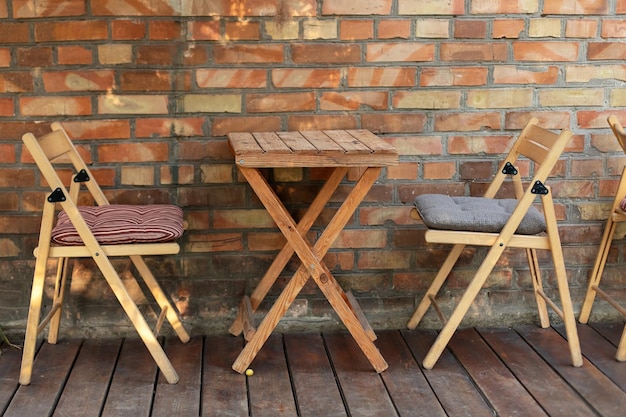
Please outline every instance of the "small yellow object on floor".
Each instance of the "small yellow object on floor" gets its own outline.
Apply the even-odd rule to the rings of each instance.
[[[254,373],[253,369],[250,369],[250,368],[245,371],[246,376],[252,376]]]

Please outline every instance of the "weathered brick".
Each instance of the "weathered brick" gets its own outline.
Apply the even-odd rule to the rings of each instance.
[[[415,162],[401,162],[395,166],[390,166],[386,168],[386,178],[389,180],[410,180],[415,181],[418,177],[418,169],[419,165]]]
[[[27,92],[34,91],[34,80],[31,72],[21,71],[19,72],[0,72],[0,93],[4,93]]]
[[[336,19],[328,20],[323,20],[311,19],[302,22],[303,30],[303,39],[310,40],[320,39],[329,40],[338,38],[338,23]]]
[[[399,14],[404,15],[464,15],[464,0],[452,0],[443,2],[436,0],[423,0],[419,2],[415,2],[414,0],[398,0]]]
[[[423,132],[426,122],[426,116],[419,114],[387,113],[373,113],[371,114],[363,114],[362,119],[362,127],[377,133],[399,133],[401,132],[408,133]]]
[[[213,119],[210,135],[215,136],[224,136],[231,132],[243,132],[266,131],[277,131],[281,130],[281,119],[277,116],[255,117],[245,116],[247,117],[217,117]]]
[[[404,91],[398,92],[393,95],[393,104],[394,108],[405,109],[411,108],[428,109],[448,109],[459,108],[461,104],[461,91],[435,90],[421,91],[417,90],[415,91]]]
[[[287,130],[318,130],[341,129],[355,129],[357,126],[357,122],[355,116],[351,115],[322,115],[314,116],[294,115],[288,117],[287,126]]]
[[[513,89],[496,89],[476,90],[468,92],[466,104],[470,107],[482,109],[511,108],[522,107],[527,107],[531,106],[534,97],[532,89],[522,88],[517,88]]]
[[[416,27],[415,34],[417,38],[446,38],[450,37],[450,32],[451,22],[446,19],[433,19],[426,18],[420,19],[416,22]]]
[[[100,63],[104,65],[114,65],[127,64],[132,62],[132,46],[129,44],[110,44],[106,45],[98,45],[98,58]]]
[[[183,15],[190,16],[233,16],[237,17],[250,16],[274,16],[279,19],[286,19],[297,16],[308,16],[315,15],[317,10],[316,5],[316,0],[286,0],[283,2],[277,2],[257,1],[234,3],[230,0],[217,0],[219,1],[204,2],[192,1],[183,3],[181,11]]]
[[[468,42],[466,43],[446,42],[441,44],[441,60],[446,61],[507,61],[507,45],[499,43],[494,44],[490,43]]]
[[[513,55],[516,60],[525,61],[544,61],[548,62],[563,61],[576,61],[578,58],[579,44],[574,42],[560,42],[554,41],[550,42],[522,41],[517,41],[513,43]]]
[[[331,63],[335,64],[340,63],[356,63],[361,61],[361,50],[360,46],[352,43],[344,44],[321,43],[307,44],[300,43],[291,45],[292,58],[295,63]]]
[[[0,144],[0,163],[14,163],[17,161],[16,156],[16,150],[14,145],[10,144]]]
[[[126,139],[130,138],[130,124],[128,120],[75,120],[62,122],[63,127],[74,141],[79,140],[110,139]]]
[[[474,67],[470,68],[464,67],[426,67],[421,69],[420,82],[420,86],[424,87],[443,86],[470,86],[487,85],[488,68],[484,67]]]
[[[178,62],[180,50],[179,46],[175,44],[164,44],[162,45],[146,44],[144,45],[140,45],[135,48],[136,60],[137,64],[161,66],[171,66]]]
[[[173,2],[166,0],[104,0],[92,3],[92,12],[94,15],[115,16],[174,16],[181,13],[180,2]]]
[[[154,167],[148,166],[122,166],[121,171],[121,184],[130,185],[146,186],[155,184],[155,176]]]
[[[44,72],[42,77],[45,90],[49,92],[78,91],[109,91],[113,88],[115,83],[113,71],[109,71],[105,70],[101,71],[96,70],[94,71],[56,71],[52,72],[48,71]]]
[[[0,38],[3,44],[22,43],[29,42],[30,38],[29,31],[29,26],[27,23],[23,23],[3,22],[0,26]]]
[[[246,97],[246,111],[253,113],[271,113],[282,112],[305,111],[310,111],[315,109],[315,93],[285,93],[283,94],[248,94]]]
[[[272,84],[278,88],[338,88],[342,81],[342,72],[338,69],[274,69],[271,73]]]
[[[510,146],[511,138],[510,136],[497,135],[491,136],[467,136],[451,136],[448,141],[448,152],[451,154],[465,154],[469,155],[486,154],[502,154],[506,152]]]
[[[71,41],[77,41],[102,40],[107,39],[108,32],[106,20],[90,20],[88,21],[40,22],[36,23],[34,33],[36,42]]]
[[[241,96],[234,94],[195,94],[193,95],[187,95],[183,97],[183,107],[185,112],[190,113],[204,112],[211,113],[220,113],[224,112],[229,113],[241,113],[242,109]]]
[[[493,71],[493,82],[496,84],[554,84],[559,80],[559,67],[555,66],[520,66],[505,65],[501,66],[496,66]]]
[[[167,143],[157,142],[153,143],[134,143],[112,144],[102,144],[97,148],[98,161],[102,163],[117,162],[163,162],[168,160],[169,154],[169,147]]]
[[[377,39],[390,39],[394,38],[409,39],[411,35],[411,20],[399,20],[382,20],[378,22],[377,31]]]
[[[232,41],[241,40],[258,40],[260,37],[260,23],[253,21],[248,20],[242,21],[226,22],[225,27],[225,38]]]
[[[124,95],[106,94],[98,97],[98,114],[167,114],[168,96],[152,95]]]
[[[8,16],[8,10],[7,3],[5,2],[1,3],[0,4],[0,18],[7,18]]]
[[[603,172],[603,164],[602,160],[596,158],[594,159],[573,159],[571,162],[571,176],[576,177],[587,178],[601,176]]]
[[[160,137],[181,136],[186,137],[203,135],[203,127],[205,120],[203,117],[191,118],[150,118],[152,119],[143,118],[136,121],[135,133],[136,137]]]
[[[323,93],[320,99],[320,108],[323,110],[337,111],[356,110],[363,108],[368,108],[376,110],[383,110],[388,108],[388,93],[384,92],[368,91],[359,92],[359,90],[347,93],[335,93],[333,92]]]
[[[322,4],[322,15],[385,15],[390,13],[393,2],[392,0],[371,0],[367,2],[357,3],[350,0],[325,0]]]
[[[604,102],[604,90],[599,88],[569,88],[565,89],[549,89],[541,90],[538,96],[540,104],[544,106],[601,106]]]
[[[567,38],[594,38],[597,36],[598,28],[598,22],[595,20],[585,20],[571,19],[566,21],[565,36]],[[604,31],[605,28],[607,23],[603,22],[602,26]]]
[[[3,98],[5,97],[0,97],[0,117],[10,117],[15,115],[14,107],[15,107],[13,98],[9,97]]]
[[[478,112],[479,113],[446,114],[437,115],[435,118],[435,132],[448,131],[476,131],[485,128],[496,130],[501,128],[500,118],[498,113],[486,112],[488,113]]]
[[[168,91],[172,89],[172,84],[173,80],[169,71],[157,70],[126,70],[119,73],[119,78],[120,82],[119,86],[122,91]]]
[[[537,18],[529,20],[529,24],[528,33],[531,38],[535,37],[539,37],[543,38],[548,37],[558,38],[561,37],[561,19],[555,18]]]
[[[0,48],[0,67],[9,67],[11,64],[11,49],[7,48]]]
[[[366,62],[405,62],[434,61],[435,47],[433,43],[399,42],[394,43],[384,42],[382,43],[368,44],[366,50]]]
[[[52,47],[25,47],[17,49],[17,59],[18,65],[28,67],[49,67],[52,63]]]
[[[181,22],[176,21],[155,20],[157,21],[148,21],[148,29],[149,39],[154,40],[176,40],[181,38]]]
[[[20,114],[30,116],[84,116],[92,114],[92,109],[90,97],[57,97],[47,96],[45,97],[24,97],[20,98],[19,105]]]
[[[609,0],[578,0],[574,1],[566,0],[552,0],[544,4],[543,13],[546,14],[570,14],[574,15],[579,14],[606,14],[609,10]]]
[[[588,46],[588,50],[587,55],[589,60],[622,60],[626,59],[626,45],[621,42],[590,42]]]
[[[507,0],[472,0],[470,8],[470,14],[527,14],[539,12],[538,5],[538,0],[521,0],[512,2]]]
[[[221,64],[230,64],[234,63],[238,64],[247,63],[279,63],[284,61],[284,45],[278,44],[252,45],[247,45],[231,44],[229,45],[213,45],[213,51],[216,63]]]
[[[266,87],[267,71],[258,69],[198,69],[195,76],[198,86],[202,88],[262,88]]]
[[[423,177],[425,180],[448,179],[452,179],[456,173],[457,169],[456,164],[457,163],[449,161],[451,162],[425,162],[423,165]]]

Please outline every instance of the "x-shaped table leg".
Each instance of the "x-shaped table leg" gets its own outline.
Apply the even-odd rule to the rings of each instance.
[[[309,277],[313,278],[376,371],[381,372],[387,368],[387,364],[364,328],[343,291],[322,259],[369,190],[380,174],[382,167],[368,168],[361,177],[313,247],[305,240],[303,232],[309,228],[304,222],[297,226],[292,218],[260,172],[253,168],[239,168],[287,240],[288,244],[301,260],[302,264],[284,289],[234,363],[233,370],[243,373],[248,367],[284,314],[302,289]],[[331,178],[334,178],[338,170],[342,170],[342,178],[345,173],[345,168],[338,168]],[[327,195],[319,201],[325,204],[331,196]],[[315,218],[306,220],[312,222]]]

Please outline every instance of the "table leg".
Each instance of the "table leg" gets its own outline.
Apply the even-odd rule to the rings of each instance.
[[[242,373],[254,358],[273,329],[289,306],[301,290],[310,275],[321,289],[364,353],[378,372],[382,372],[387,366],[386,362],[367,334],[347,300],[346,296],[326,266],[321,260],[380,174],[381,168],[370,168],[366,170],[318,240],[313,248],[309,245],[298,231],[291,217],[263,176],[256,169],[240,168],[242,172],[304,265],[302,266],[287,285],[262,322],[253,338],[245,347],[233,365],[233,369]]]
[[[340,167],[334,169],[331,175],[328,179],[307,210],[298,224],[297,231],[304,237],[314,222],[319,216],[329,200],[332,196],[346,174],[348,169],[344,167]],[[255,311],[263,300],[286,265],[293,255],[294,251],[289,242],[286,243],[273,262],[251,295],[250,299],[252,310]],[[242,333],[243,327],[243,320],[242,313],[240,310],[229,330],[230,333],[236,336]]]

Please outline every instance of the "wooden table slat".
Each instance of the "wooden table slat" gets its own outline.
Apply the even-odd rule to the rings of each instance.
[[[322,131],[302,131],[301,134],[320,152],[330,152],[334,151],[343,153],[344,152],[343,148]]]
[[[253,132],[254,137],[264,152],[268,153],[281,154],[289,154],[293,152],[291,148],[288,146],[281,140],[279,135],[274,132]]]
[[[323,132],[344,149],[345,153],[372,153],[372,149],[362,143],[356,138],[346,131],[344,130],[326,130]]]
[[[278,132],[277,134],[280,139],[294,152],[300,152],[316,154],[318,152],[317,148],[300,133],[298,132],[291,131],[289,132]]]

